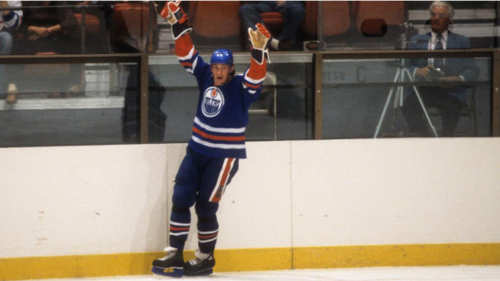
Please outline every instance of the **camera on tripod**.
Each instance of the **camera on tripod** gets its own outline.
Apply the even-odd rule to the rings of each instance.
[[[394,24],[394,29],[398,31],[398,33],[405,34],[409,34],[414,35],[412,34],[416,33],[416,29],[412,23],[410,23],[406,22],[401,24],[395,25]]]
[[[398,36],[394,43],[394,48],[397,50],[403,50],[407,48],[407,45],[410,38],[418,33],[417,30],[412,23],[411,23],[406,22],[401,24],[395,25],[391,27]]]

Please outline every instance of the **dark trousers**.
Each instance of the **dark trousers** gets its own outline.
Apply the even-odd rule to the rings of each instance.
[[[442,112],[442,136],[448,137],[453,135],[460,119],[460,112],[465,106],[458,98],[453,95],[448,93],[441,88],[437,87],[420,87],[419,90],[420,95],[426,108],[436,108]],[[412,93],[404,99],[404,104],[401,109],[408,124],[410,134],[411,133],[416,133],[424,136],[428,135],[427,124],[423,110],[415,93]]]
[[[288,1],[282,5],[278,6],[276,1],[264,1],[260,2],[255,2],[243,5],[239,11],[239,15],[246,30],[250,27],[253,29],[256,23],[264,23],[260,15],[260,14],[266,12],[277,12],[282,13],[284,22],[283,25],[284,27],[279,39],[281,41],[291,41],[295,42],[295,32],[300,26],[304,17],[304,8],[302,3],[298,1]]]
[[[170,246],[178,249],[182,251],[188,236],[191,222],[191,215],[189,210],[194,204],[198,220],[197,226],[198,232],[198,244],[199,248],[202,253],[213,253],[217,241],[219,225],[216,214],[219,206],[219,203],[226,188],[238,170],[239,159],[231,158],[215,158],[203,155],[187,148],[187,152],[182,162],[175,179],[175,184],[172,199],[173,206],[170,218],[170,231],[169,236]]]

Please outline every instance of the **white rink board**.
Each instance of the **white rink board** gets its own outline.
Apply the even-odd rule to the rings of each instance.
[[[365,245],[475,243],[500,242],[500,155],[500,139],[433,139],[379,140],[375,141],[359,140],[317,141],[312,146],[310,142],[292,142],[293,214],[293,242],[296,247],[324,246]]]
[[[0,257],[47,256],[75,255],[153,251],[164,245],[159,243],[163,232],[162,226],[166,218],[166,190],[161,186],[166,186],[166,152],[165,145],[124,145],[116,146],[47,147],[43,148],[16,148],[0,149],[0,170],[2,174],[0,193]]]
[[[220,227],[218,249],[279,248],[354,245],[431,243],[496,243],[500,242],[500,140],[496,138],[469,139],[412,139],[252,142],[247,144],[249,158],[240,162],[240,170],[224,195],[219,213]],[[153,145],[83,146],[74,147],[0,148],[0,226],[0,258],[154,252],[161,251],[166,244],[166,229],[174,178],[185,151],[186,144]],[[197,248],[194,223],[187,250]]]

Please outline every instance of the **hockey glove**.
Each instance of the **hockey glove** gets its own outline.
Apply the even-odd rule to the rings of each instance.
[[[252,49],[251,54],[253,58],[258,62],[256,63],[262,64],[265,58],[270,63],[268,48],[270,44],[272,38],[270,33],[263,24],[257,23],[255,31],[250,28],[248,30],[249,38],[252,45]]]
[[[171,28],[173,39],[177,39],[181,36],[192,31],[191,25],[187,16],[179,5],[180,5],[181,1],[177,1],[175,2],[168,2],[165,6],[160,13],[160,14],[165,20],[171,24]]]

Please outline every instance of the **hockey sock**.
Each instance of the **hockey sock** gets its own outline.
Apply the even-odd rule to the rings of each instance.
[[[214,216],[210,218],[199,218],[197,226],[198,228],[198,240],[199,248],[201,252],[206,254],[213,253],[217,241],[219,225],[218,224],[217,218],[218,217]]]
[[[196,249],[195,254],[195,255],[198,259],[203,260],[207,259],[211,254],[209,253],[204,253],[199,250],[201,249]]]
[[[170,247],[174,247],[181,251],[183,250],[186,241],[189,233],[191,218],[189,208],[180,207],[173,205],[170,220],[170,233],[169,237],[170,243]]]

